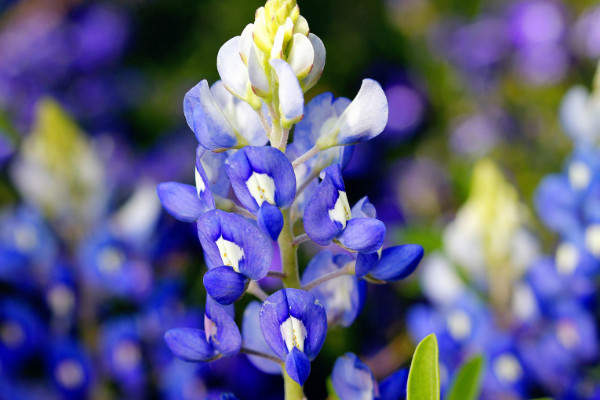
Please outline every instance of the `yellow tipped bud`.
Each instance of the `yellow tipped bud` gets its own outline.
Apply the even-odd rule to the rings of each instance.
[[[266,22],[265,17],[265,9],[261,7],[257,10],[256,15],[255,23],[254,24],[252,37],[254,42],[259,49],[268,55],[270,53],[273,45],[273,41],[269,33]]]
[[[293,32],[294,34],[299,33],[308,36],[308,35],[310,31],[308,23],[306,19],[301,15],[300,14],[294,24],[294,28]]]

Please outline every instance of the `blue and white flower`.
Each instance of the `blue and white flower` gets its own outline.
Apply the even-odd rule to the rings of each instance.
[[[233,318],[233,306],[223,306],[217,303],[209,296],[207,296],[204,324],[204,330],[193,328],[176,328],[168,330],[165,334],[165,340],[170,349],[177,357],[187,361],[198,362],[206,362],[215,360],[222,357],[234,355],[238,353],[242,345],[241,335],[237,326]]]
[[[304,290],[288,288],[280,290],[267,298],[263,304],[260,313],[260,319],[261,329],[265,340],[275,354],[285,362],[285,369],[289,376],[302,386],[310,374],[310,363],[318,354],[324,342],[327,330],[327,319],[325,309],[313,295]]]
[[[264,278],[268,273],[271,263],[273,249],[271,240],[254,225],[238,215],[232,214],[219,210],[212,210],[202,215],[198,221],[198,236],[211,269],[204,275],[204,284],[210,296],[218,302],[224,305],[231,304],[243,295],[250,281]]]

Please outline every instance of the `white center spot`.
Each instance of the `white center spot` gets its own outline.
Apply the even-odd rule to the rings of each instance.
[[[352,301],[351,297],[354,287],[354,281],[352,276],[342,276],[331,280],[321,285],[320,288],[326,295],[328,299],[327,303],[327,311],[328,317],[332,320],[336,320],[342,317],[345,311],[352,309]]]
[[[119,271],[125,261],[125,256],[121,250],[117,248],[113,247],[106,247],[99,252],[98,259],[98,265],[101,272],[108,273],[114,273]]]
[[[579,252],[576,246],[571,243],[563,242],[557,247],[555,261],[557,270],[560,274],[565,275],[569,275],[573,273],[579,261]]]
[[[282,323],[280,327],[281,333],[286,345],[288,351],[291,351],[293,347],[297,347],[300,351],[304,351],[304,344],[307,334],[306,329],[302,321],[292,316],[290,316],[287,320]]]
[[[447,323],[448,329],[452,337],[457,340],[462,340],[467,338],[471,333],[472,326],[471,325],[471,320],[469,316],[465,311],[461,310],[454,310],[448,315],[447,319]]]
[[[217,325],[205,315],[204,320],[205,336],[207,341],[210,342],[211,337],[213,342],[218,342],[216,341],[216,337],[218,330]]]
[[[334,206],[334,208],[329,210],[329,216],[332,221],[336,221],[341,223],[345,230],[347,221],[351,219],[351,211],[347,197],[346,191],[338,191],[338,198]]]
[[[585,232],[585,241],[587,249],[595,256],[600,256],[600,224],[595,224],[588,227]]]
[[[252,196],[256,201],[260,207],[264,201],[266,201],[271,204],[275,205],[275,186],[273,178],[266,174],[261,174],[253,172],[246,182],[246,184]]]
[[[34,249],[38,244],[38,238],[37,233],[34,227],[29,225],[23,225],[18,227],[14,232],[14,239],[16,247],[21,250],[26,252]]]
[[[195,170],[195,183],[198,196],[199,197],[201,197],[201,195],[206,189],[206,185],[199,172],[197,168]]]
[[[75,296],[72,290],[67,286],[63,284],[59,284],[52,288],[47,295],[47,301],[54,314],[61,316],[65,316],[69,314],[73,309],[76,301]]]
[[[571,350],[580,344],[580,337],[575,326],[569,321],[564,320],[558,322],[556,329],[556,333],[558,338],[561,343],[567,350]]]
[[[75,389],[79,387],[83,384],[84,378],[84,372],[82,367],[80,363],[75,360],[63,360],[57,365],[55,372],[55,377],[58,382],[63,386],[68,389]]]
[[[592,174],[589,167],[584,163],[580,161],[577,161],[570,164],[568,171],[569,180],[571,184],[574,189],[581,190],[587,188],[592,178]]]
[[[519,379],[522,375],[523,371],[521,366],[519,362],[514,355],[507,353],[499,356],[494,360],[493,364],[493,368],[494,372],[500,381],[508,383],[513,383]]]
[[[122,370],[129,371],[135,369],[139,365],[142,358],[141,352],[139,347],[137,343],[131,340],[124,340],[114,349],[113,354],[115,364]]]
[[[0,325],[0,339],[8,349],[9,348],[15,349],[24,343],[25,339],[25,334],[21,325],[13,321],[8,321]]]
[[[244,257],[244,253],[243,249],[236,244],[230,241],[225,239],[221,236],[216,242],[222,261],[224,265],[231,266],[235,271],[239,273],[239,264],[240,260]]]

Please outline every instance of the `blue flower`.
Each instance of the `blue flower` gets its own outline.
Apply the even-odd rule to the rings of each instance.
[[[273,249],[271,240],[260,231],[257,227],[240,216],[219,210],[212,210],[202,215],[198,221],[198,236],[209,265],[214,266],[204,275],[204,284],[208,293],[218,302],[225,305],[233,303],[242,296],[250,281],[264,278],[268,273],[271,263]]]
[[[354,354],[349,352],[337,359],[334,365],[331,378],[334,389],[340,400],[367,399],[372,399],[379,398],[379,394],[378,385],[369,367],[365,364]]]
[[[39,315],[25,303],[11,299],[5,299],[0,302],[0,349],[0,367],[3,374],[12,374],[38,350],[44,342],[46,330]]]
[[[406,398],[406,390],[408,375],[408,369],[403,369],[399,370],[390,375],[378,385],[369,367],[360,360],[355,354],[349,352],[337,359],[334,365],[331,377],[334,390],[341,400],[369,399],[392,400],[400,400]]]
[[[344,327],[350,326],[360,312],[364,303],[366,292],[366,286],[365,282],[351,275],[344,275],[323,283],[310,290],[310,291],[326,309],[329,325],[340,325]],[[334,272],[344,267],[345,265],[354,261],[350,255],[344,254],[334,255],[327,250],[316,255],[308,264],[303,274],[301,282],[304,285],[326,274]]]
[[[93,367],[88,354],[79,344],[67,339],[57,339],[54,343],[50,345],[50,351],[46,354],[48,366],[54,384],[64,399],[82,399],[87,397],[93,382]]]
[[[310,373],[310,363],[318,354],[324,342],[327,330],[327,319],[325,309],[313,295],[304,290],[288,288],[280,290],[268,297],[263,304],[260,313],[260,325],[265,340],[276,355],[284,361],[287,374],[302,386]]]
[[[159,184],[157,188],[158,196],[164,208],[173,216],[177,219],[186,222],[195,222],[205,212],[215,208],[215,203],[210,189],[208,177],[202,165],[201,158],[203,152],[199,147],[197,154],[195,172],[195,187],[193,186],[176,182],[167,182]]]
[[[307,234],[315,243],[326,246],[334,239],[347,249],[365,253],[373,253],[380,249],[383,243],[385,234],[385,225],[379,220],[372,218],[353,218],[347,197],[341,173],[341,168],[339,164],[335,164],[322,171],[323,179],[307,204],[304,213],[304,227]]]
[[[171,329],[166,332],[164,337],[168,346],[177,357],[186,361],[197,362],[206,362],[215,360],[224,356],[229,356],[237,354],[241,347],[242,342],[240,332],[233,318],[233,306],[223,306],[217,303],[209,296],[207,296],[204,325],[204,330],[193,328],[177,328]]]
[[[256,145],[264,145],[267,141],[267,137],[258,115],[247,103],[236,98],[226,89],[222,82],[218,80],[210,89],[207,81],[203,80],[188,92],[184,99],[184,113],[189,126],[195,134],[200,145],[209,150],[219,152],[234,148],[240,148],[249,144]]]
[[[283,226],[283,218],[279,208],[288,207],[294,199],[296,192],[296,181],[293,167],[282,151],[272,147],[250,147],[240,149],[226,161],[226,167],[232,186],[239,200],[249,211],[258,216],[259,227],[271,236],[273,240],[276,240]]]

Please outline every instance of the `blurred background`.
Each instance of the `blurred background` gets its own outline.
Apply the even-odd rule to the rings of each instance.
[[[301,12],[328,49],[324,75],[305,100],[325,91],[352,99],[366,76],[380,81],[386,92],[391,113],[384,134],[357,147],[344,175],[351,204],[367,194],[387,227],[387,244],[418,243],[425,247],[426,257],[413,278],[396,284],[371,287],[360,318],[348,329],[332,329],[305,388],[309,399],[336,398],[325,383],[336,357],[350,350],[362,357],[379,380],[408,364],[416,343],[432,331],[439,337],[443,389],[463,360],[477,353],[486,356],[482,398],[502,400],[552,396],[558,399],[600,399],[600,371],[597,333],[599,304],[596,293],[600,263],[600,160],[597,147],[600,131],[600,79],[594,90],[594,75],[600,54],[600,5],[585,0],[382,0],[350,1],[299,1]],[[282,378],[261,373],[243,355],[200,366],[175,360],[162,341],[163,332],[172,327],[202,325],[205,292],[202,284],[203,258],[193,225],[180,222],[163,212],[156,196],[156,183],[167,181],[193,182],[196,141],[182,114],[183,95],[200,80],[217,81],[216,56],[221,44],[240,33],[262,3],[245,0],[124,0],[118,1],[0,0],[0,399],[218,399],[222,392],[233,392],[241,399],[282,399]],[[306,247],[301,255],[304,266],[316,249]]]

